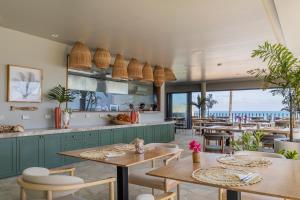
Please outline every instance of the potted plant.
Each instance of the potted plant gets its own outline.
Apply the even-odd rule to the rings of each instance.
[[[255,77],[264,81],[264,89],[271,86],[274,88],[271,92],[275,95],[279,94],[284,97],[283,104],[285,104],[289,113],[289,124],[290,132],[289,136],[290,142],[284,141],[280,139],[275,139],[275,151],[277,152],[283,149],[294,149],[299,151],[300,149],[299,143],[295,143],[294,139],[293,130],[293,116],[299,106],[300,94],[299,85],[300,87],[300,62],[284,45],[280,44],[271,44],[268,42],[266,42],[251,53],[253,58],[256,57],[267,63],[267,69],[256,69],[248,71],[248,73],[255,76]]]
[[[196,142],[198,141],[192,140],[189,144],[189,149],[193,151],[192,155],[193,161],[193,163],[200,163],[200,155],[201,147],[200,143]]]
[[[55,108],[55,128],[61,128],[61,105],[62,103],[71,102],[76,98],[72,95],[70,90],[63,87],[59,84],[59,85],[50,90],[48,94],[48,99],[51,100],[56,100],[59,104],[57,105],[59,106]]]

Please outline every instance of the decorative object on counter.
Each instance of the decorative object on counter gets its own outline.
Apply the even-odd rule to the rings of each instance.
[[[200,163],[200,155],[201,147],[200,142],[199,144],[196,140],[192,140],[189,144],[189,149],[193,151],[192,155],[193,161],[193,163]]]
[[[128,75],[127,68],[125,64],[125,62],[123,56],[119,54],[117,54],[115,58],[115,60],[112,70],[112,78],[115,79],[128,79]]]
[[[30,106],[32,107],[22,107],[14,106],[10,106],[10,110],[13,111],[17,110],[28,111],[34,111],[38,110],[38,107]]]
[[[68,127],[69,129],[70,118],[72,111],[69,109],[64,109],[63,114],[63,128],[67,129]]]
[[[7,68],[7,101],[14,102],[41,102],[42,100],[42,70],[29,67],[20,66],[12,65],[8,65]]]
[[[91,69],[92,65],[91,53],[88,47],[84,44],[80,42],[76,42],[73,47],[70,54],[69,59],[68,65],[69,67],[74,69],[89,70]]]
[[[156,66],[154,70],[154,85],[157,87],[161,87],[164,82],[165,79],[164,74],[164,68],[160,66]]]
[[[153,82],[154,81],[153,74],[153,70],[151,66],[151,65],[146,62],[144,65],[142,72],[143,77],[143,81],[149,82]]]
[[[25,130],[23,126],[19,125],[11,126],[13,125],[0,125],[0,133],[4,133],[19,132],[24,132],[24,130]]]
[[[223,164],[236,166],[245,167],[262,167],[271,165],[272,163],[271,161],[265,158],[253,157],[252,158],[247,155],[227,155],[217,158],[217,161]]]
[[[139,138],[137,138],[132,142],[135,146],[135,149],[136,153],[141,154],[143,154],[145,150],[144,147],[144,140]]]
[[[194,171],[193,170],[192,177],[195,179],[199,181],[208,183],[216,185],[225,186],[235,187],[242,186],[246,186],[255,184],[259,182],[263,179],[261,175],[255,172],[251,171],[247,169],[227,168],[223,167],[209,167],[211,168],[201,169],[201,168]]]
[[[107,49],[97,48],[93,58],[93,61],[96,66],[97,67],[101,69],[107,69],[110,65],[111,57],[110,53]]]
[[[132,124],[140,123],[139,122],[139,118],[140,116],[139,111],[137,111],[133,109],[130,113],[130,119]]]
[[[119,115],[115,116],[108,114],[107,116],[111,122],[112,123],[118,125],[126,125],[131,124],[130,116],[129,115],[125,113],[120,113],[122,114],[117,114]]]
[[[48,99],[51,100],[56,100],[59,104],[59,106],[55,108],[55,128],[60,129],[61,127],[61,104],[67,102],[72,102],[74,99],[75,98],[70,91],[70,90],[63,87],[59,84],[59,85],[49,91],[48,95]]]
[[[165,81],[176,81],[177,79],[175,75],[172,70],[173,69],[168,68],[164,68],[164,71]]]
[[[143,79],[142,67],[138,61],[137,59],[133,58],[129,61],[129,63],[127,68],[128,72],[128,78],[131,80],[139,80]]]

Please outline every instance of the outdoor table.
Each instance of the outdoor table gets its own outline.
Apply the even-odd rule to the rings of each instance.
[[[250,193],[275,197],[286,199],[300,200],[300,175],[299,171],[300,167],[300,163],[299,161],[276,158],[268,158],[272,163],[269,167],[264,167],[246,168],[258,172],[263,178],[263,180],[257,184],[246,186],[239,186],[235,187],[223,186],[213,184],[199,181],[194,179],[192,176],[193,171],[200,168],[207,169],[205,168],[220,166],[221,164],[217,162],[217,158],[225,154],[221,154],[209,153],[201,152],[201,159],[200,163],[193,163],[191,156],[184,158],[173,164],[148,172],[147,175],[174,180],[182,182],[190,183],[209,186],[218,188],[222,188],[227,190],[227,199],[234,200],[241,200],[241,192],[245,192]],[[230,165],[226,165],[227,169],[231,167]]]
[[[115,145],[110,145],[92,148],[83,149],[70,151],[60,152],[60,155],[68,156],[78,158],[86,160],[90,160],[102,163],[109,164],[113,165],[117,167],[117,200],[129,200],[128,185],[128,167],[136,165],[157,159],[167,156],[175,154],[179,150],[168,148],[158,148],[158,147],[145,150],[144,154],[138,154],[133,151],[126,151],[126,154],[123,156],[111,158],[102,159],[98,159],[84,158],[79,155],[84,152],[89,151],[108,148],[121,145],[123,144],[113,144]]]

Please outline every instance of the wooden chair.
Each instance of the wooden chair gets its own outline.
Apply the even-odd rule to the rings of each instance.
[[[23,174],[22,176],[18,177],[17,182],[21,186],[20,195],[20,200],[27,200],[27,193],[29,192],[41,197],[36,198],[41,199],[51,200],[55,198],[59,198],[71,195],[77,191],[77,190],[89,187],[101,185],[105,184],[109,184],[109,200],[115,200],[114,193],[114,184],[116,180],[115,178],[109,178],[101,180],[90,182],[85,183],[82,179],[74,176],[75,168],[62,169],[50,170],[47,177],[47,169],[43,168],[39,168],[46,172],[41,175],[36,176],[32,173],[28,175]],[[76,184],[62,184],[58,182],[54,185],[53,180],[56,179],[62,181],[66,177],[73,177],[80,181]],[[43,182],[44,183],[48,181],[53,177],[55,178],[48,182],[52,184],[42,184],[37,182]],[[59,174],[62,173],[69,173],[69,176],[65,175],[52,175],[55,174]],[[31,181],[29,183],[28,179]],[[26,176],[28,176],[27,180]],[[36,182],[32,182],[35,180]]]
[[[180,188],[179,184],[180,182],[173,180],[166,179],[154,177],[146,175],[147,172],[151,170],[145,169],[138,172],[130,173],[129,176],[129,183],[131,184],[152,188],[152,193],[154,196],[154,189],[162,190],[163,191],[167,193],[168,192],[174,188],[177,188],[177,199],[179,200],[180,198]],[[179,159],[183,150],[178,148],[178,152],[164,160],[163,161],[165,166],[167,165],[171,162]],[[155,160],[153,160],[152,163],[152,169],[156,168],[155,167]],[[162,147],[161,148],[169,148],[167,147],[163,147],[165,145],[161,143]],[[155,146],[155,142],[154,144],[149,144]],[[169,144],[164,144],[166,145],[171,145]]]
[[[217,152],[224,153],[225,151],[226,140],[230,138],[231,136],[227,133],[213,133],[208,132],[204,133],[203,151],[206,152]],[[212,146],[211,142],[215,142],[214,143]]]
[[[160,194],[162,195],[155,196],[148,194],[144,194],[140,195],[135,199],[138,200],[174,200],[176,195],[176,193],[172,192],[167,192],[169,193]]]

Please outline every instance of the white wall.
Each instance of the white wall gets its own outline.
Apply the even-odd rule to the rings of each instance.
[[[45,95],[50,89],[59,84],[64,85],[66,84],[66,56],[70,48],[70,46],[42,38],[16,31],[0,27],[0,98],[0,124],[22,124],[26,129],[39,128],[49,128],[53,127],[53,109],[56,105],[55,102],[49,102]],[[7,88],[6,80],[7,64],[27,66],[43,69],[43,99],[42,103],[11,103],[6,101],[6,86]],[[107,115],[104,113],[75,113],[71,121],[71,125],[76,126],[94,125],[105,124],[106,120],[102,118]],[[142,114],[142,122],[155,121],[162,121],[164,118],[163,112],[160,113]],[[10,105],[19,106],[34,106],[38,107],[38,111],[10,111]],[[22,115],[27,115],[30,119],[26,120],[22,120]],[[52,116],[49,120],[45,118],[45,114]],[[164,102],[164,95],[162,95],[162,102]],[[162,105],[162,111],[165,109]]]

